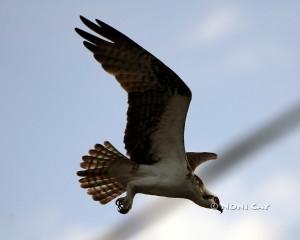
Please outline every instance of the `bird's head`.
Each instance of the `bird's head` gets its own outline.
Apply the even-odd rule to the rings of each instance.
[[[223,209],[221,205],[218,197],[210,193],[206,188],[202,181],[198,176],[194,175],[194,182],[195,190],[195,195],[192,200],[198,205],[202,207],[214,209],[220,211],[221,214],[223,211]]]

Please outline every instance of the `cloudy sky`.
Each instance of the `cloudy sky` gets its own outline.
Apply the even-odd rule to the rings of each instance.
[[[0,239],[92,240],[100,237],[118,227],[120,223],[128,221],[140,211],[150,206],[159,198],[138,195],[131,212],[125,216],[118,214],[114,202],[104,207],[92,201],[79,186],[75,173],[78,169],[81,155],[97,142],[109,140],[124,153],[122,140],[126,117],[126,95],[113,78],[104,72],[81,43],[81,39],[74,32],[74,26],[84,27],[79,18],[80,14],[92,19],[99,18],[125,33],[168,65],[186,82],[193,92],[193,100],[190,107],[186,128],[186,149],[196,151],[212,151],[220,154],[237,142],[244,138],[300,102],[300,46],[300,5],[299,1],[208,1],[204,0],[176,3],[170,0],[142,2],[137,0],[127,1],[80,1],[76,0],[44,1],[30,0],[26,1],[2,0],[0,11],[1,28],[0,49],[0,107],[1,113],[0,124],[1,172]],[[224,205],[231,204],[235,206],[248,205],[251,209],[241,210],[228,209],[221,215],[214,211],[200,208],[185,200],[162,199],[169,202],[180,201],[179,207],[129,238],[132,239],[199,239],[199,236],[219,239],[300,239],[298,224],[300,220],[299,165],[300,128],[294,128],[291,132],[277,139],[271,144],[248,156],[244,163],[234,168],[209,185],[210,190],[217,194]],[[252,209],[251,204],[258,206],[270,205],[269,210]]]

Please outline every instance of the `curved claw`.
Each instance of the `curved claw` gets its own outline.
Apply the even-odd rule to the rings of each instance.
[[[116,200],[115,204],[116,204],[118,208],[120,207],[122,203],[120,198]]]
[[[118,213],[125,214],[129,212],[129,207],[128,209],[124,208],[122,208],[118,210],[120,212]]]
[[[115,203],[117,206],[119,212],[123,214],[125,214],[131,209],[128,207],[126,207],[127,203],[126,205],[126,201],[125,197],[121,198],[118,198]]]

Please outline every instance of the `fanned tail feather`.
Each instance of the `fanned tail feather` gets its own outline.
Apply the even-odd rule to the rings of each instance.
[[[111,201],[116,197],[120,195],[125,191],[125,187],[117,179],[112,176],[109,176],[108,172],[110,167],[115,161],[124,160],[128,160],[128,158],[115,149],[112,144],[107,141],[103,143],[105,145],[97,144],[90,150],[88,155],[83,156],[80,164],[81,168],[86,169],[77,172],[78,176],[82,177],[79,181],[81,187],[87,189],[87,193],[92,196],[95,201],[99,201],[101,204],[105,204]]]

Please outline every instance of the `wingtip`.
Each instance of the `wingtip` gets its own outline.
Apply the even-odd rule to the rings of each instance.
[[[95,19],[95,20],[97,23],[101,28],[112,29],[115,31],[117,31],[111,27],[111,26],[104,22],[98,19]]]
[[[77,34],[84,38],[86,38],[84,36],[85,32],[79,28],[75,27],[74,29]]]
[[[82,15],[79,15],[79,17],[83,23],[90,23],[91,21]],[[95,19],[95,20],[100,26],[103,25],[108,25],[106,24],[102,21],[98,19]]]
[[[76,33],[80,35],[81,37],[85,38],[84,35],[85,33],[86,32],[81,29],[76,27],[74,29]]]
[[[80,15],[79,18],[83,21],[86,19],[83,15]]]
[[[93,44],[87,41],[83,41],[83,45],[89,50],[92,52],[96,52],[98,50],[96,45]]]
[[[81,15],[80,14],[80,18],[83,23],[88,26],[92,25],[90,24],[95,24],[93,22]]]
[[[80,170],[82,171],[78,171],[76,172],[77,176],[82,177],[86,176],[86,170]]]
[[[210,160],[214,160],[218,159],[218,155],[215,153],[210,152],[206,153],[208,154],[208,159]]]
[[[101,20],[97,19],[94,20],[100,25],[100,26],[104,24]]]

